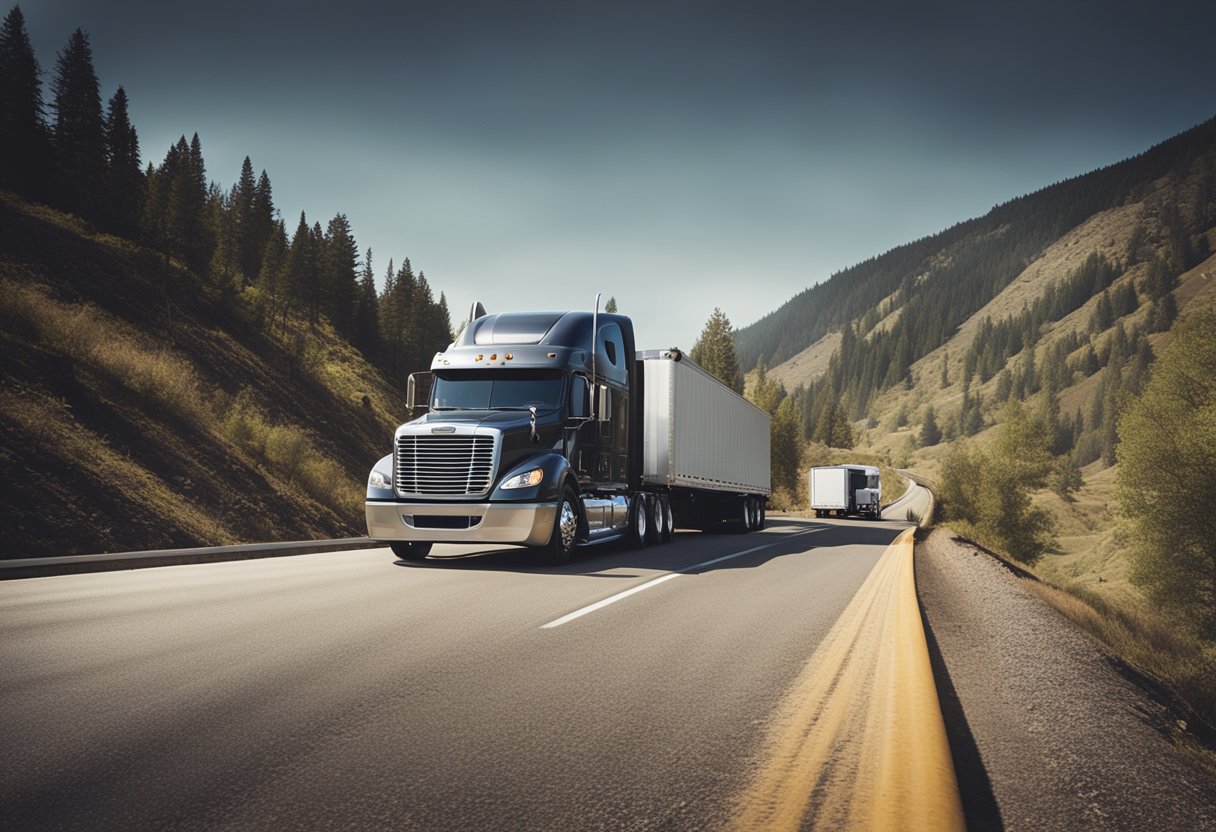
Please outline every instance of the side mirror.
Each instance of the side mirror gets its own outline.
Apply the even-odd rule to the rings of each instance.
[[[427,411],[429,406],[430,395],[433,383],[433,375],[429,372],[418,372],[410,375],[407,380],[406,403],[409,415],[412,419],[418,410]]]
[[[589,420],[591,412],[591,388],[585,376],[574,376],[572,380],[569,411],[567,421],[567,427],[578,427]]]

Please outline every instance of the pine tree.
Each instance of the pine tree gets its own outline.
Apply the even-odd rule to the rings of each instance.
[[[372,261],[372,248],[367,248],[357,290],[354,312],[354,330],[352,338],[354,344],[367,358],[372,359],[377,355],[380,344],[377,297]]]
[[[243,277],[240,271],[237,254],[237,242],[236,213],[231,195],[216,192],[208,202],[208,208],[212,215],[208,224],[216,230],[216,246],[209,265],[209,278],[212,286],[219,288],[225,297],[233,295],[243,282]]]
[[[738,392],[742,393],[742,381],[735,348],[733,329],[729,320],[720,308],[715,307],[700,336],[690,352],[692,360],[727,385]]]
[[[207,209],[209,189],[199,135],[194,132],[189,148],[188,163],[183,169],[184,176],[182,192],[183,198],[183,250],[189,261],[199,270],[209,261],[215,245],[216,228],[210,223]]]
[[[231,195],[231,209],[233,214],[234,252],[236,263],[243,278],[247,281],[252,281],[258,274],[260,257],[265,243],[259,239],[259,231],[256,215],[256,186],[251,159],[245,155],[237,183],[233,187]]]
[[[49,160],[49,139],[44,122],[44,112],[39,67],[26,30],[24,16],[19,6],[14,6],[0,27],[0,189],[10,189],[35,199],[44,197]]]
[[[102,219],[104,203],[105,142],[99,83],[94,69],[91,49],[87,35],[80,29],[76,29],[58,56],[52,87],[54,94],[55,119],[53,137],[53,155],[55,166],[55,195],[57,205],[92,220]]]
[[[254,245],[260,253],[257,265],[257,271],[260,275],[262,262],[261,257],[272,237],[276,232],[276,228],[279,224],[273,202],[271,183],[266,171],[262,170],[254,193],[253,226]]]
[[[855,442],[855,436],[844,407],[839,401],[834,404],[834,414],[830,446],[838,448],[851,449]]]
[[[792,496],[797,487],[797,480],[801,472],[801,447],[800,434],[801,416],[793,399],[787,396],[782,399],[773,416],[771,427],[770,466],[772,474],[772,483],[775,488],[782,489]]]
[[[1114,313],[1109,294],[1107,291],[1103,291],[1100,296],[1096,307],[1090,318],[1089,326],[1090,332],[1102,332],[1109,328],[1114,322]]]
[[[316,257],[312,233],[303,210],[287,251],[284,269],[283,285],[289,309],[299,305],[311,314],[314,308],[309,304],[315,297],[316,285],[318,281]]]
[[[617,313],[618,309],[617,302],[614,296],[611,296],[605,305],[604,310],[607,313]]]
[[[355,312],[358,276],[358,250],[349,221],[344,214],[338,214],[328,223],[324,239],[324,254],[322,260],[322,287],[321,308],[339,334],[351,339],[355,330]]]
[[[930,404],[926,409],[922,422],[919,439],[921,447],[928,447],[936,445],[940,443],[942,439],[942,432],[936,419],[936,415],[932,406]]]
[[[766,367],[761,359],[755,370],[756,376],[750,393],[749,398],[757,407],[774,416],[780,403],[786,398],[787,394],[783,385],[776,380],[768,377]]]
[[[121,236],[133,237],[137,234],[145,193],[145,182],[141,166],[138,136],[128,114],[128,99],[123,87],[119,86],[109,102],[105,125],[106,187],[109,207],[107,225]]]
[[[264,299],[265,310],[269,320],[270,326],[274,326],[286,307],[286,266],[288,245],[286,232],[281,220],[273,225],[271,234],[262,253],[257,285]]]

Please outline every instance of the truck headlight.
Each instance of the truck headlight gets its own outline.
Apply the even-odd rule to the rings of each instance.
[[[373,470],[369,477],[368,483],[369,487],[388,490],[392,488],[392,482],[390,478],[386,476],[378,470]]]
[[[502,482],[500,489],[515,489],[539,485],[543,478],[543,470],[538,468],[530,471],[512,476]]]

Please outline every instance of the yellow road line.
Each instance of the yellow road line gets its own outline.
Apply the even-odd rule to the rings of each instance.
[[[771,829],[964,830],[962,809],[931,668],[916,595],[913,567],[913,529],[908,529],[890,545],[813,656],[782,703],[771,726],[759,772],[739,803],[731,825],[740,830]]]

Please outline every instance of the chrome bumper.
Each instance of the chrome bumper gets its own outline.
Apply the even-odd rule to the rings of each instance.
[[[365,502],[368,535],[372,540],[465,543],[484,543],[541,545],[549,541],[554,525],[556,506],[551,503],[463,503],[441,504],[432,503],[372,502]],[[471,518],[469,528],[430,528],[424,518],[448,518]]]

